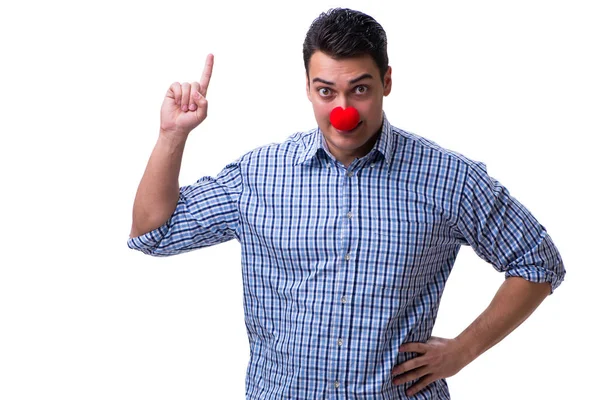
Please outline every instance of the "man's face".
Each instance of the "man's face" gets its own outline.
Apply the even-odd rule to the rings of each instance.
[[[382,124],[383,112],[383,96],[387,96],[391,90],[391,67],[387,70],[382,84],[379,71],[373,59],[367,55],[359,57],[336,60],[319,51],[310,56],[307,81],[307,95],[312,104],[317,123],[323,134],[330,152],[337,160],[348,166],[355,158],[359,158],[367,154],[372,148],[376,141],[378,132]],[[360,117],[359,125],[351,131],[339,131],[331,125],[329,117],[331,111],[338,106],[345,108],[351,106],[357,109]]]

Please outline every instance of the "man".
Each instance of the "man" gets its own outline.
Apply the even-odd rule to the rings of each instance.
[[[179,188],[178,177],[184,146],[189,133],[207,117],[206,95],[214,60],[209,54],[201,81],[171,85],[162,106],[160,134],[139,187],[134,204],[130,247],[155,256],[168,256],[235,239],[241,243],[245,317],[250,344],[250,359],[247,371],[246,390],[247,399],[378,399],[450,399],[445,378],[453,375],[516,328],[562,282],[565,273],[561,257],[543,226],[495,180],[487,175],[486,166],[391,125],[383,112],[382,102],[392,89],[385,30],[369,15],[346,9],[334,9],[318,17],[309,28],[303,47],[307,95],[312,104],[318,128],[290,136],[285,142],[258,148],[225,167],[216,178],[204,177],[192,185]],[[443,289],[461,245],[470,245],[478,255],[507,276],[488,308],[455,339],[431,337]],[[338,131],[329,117],[335,107],[355,108],[360,118],[355,128]]]

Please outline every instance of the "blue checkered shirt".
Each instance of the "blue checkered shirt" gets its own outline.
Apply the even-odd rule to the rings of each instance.
[[[476,254],[509,277],[516,276],[535,282],[550,282],[553,290],[562,282],[565,272],[560,255],[544,227],[503,186],[488,175],[484,164],[443,148],[433,142],[391,126],[385,117],[375,148],[346,168],[329,153],[319,129],[292,135],[285,142],[257,148],[224,168],[216,178],[205,177],[181,189],[176,211],[162,227],[128,241],[128,246],[154,256],[169,256],[235,239],[241,244],[245,319],[251,349],[246,380],[246,399],[409,399],[404,392],[411,383],[395,387],[391,381],[391,368],[411,356],[397,351],[403,342],[426,342],[431,335],[443,290],[461,245],[470,245]],[[447,383],[442,378],[410,399],[450,399]]]

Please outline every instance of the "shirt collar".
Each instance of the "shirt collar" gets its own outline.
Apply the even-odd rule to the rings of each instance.
[[[392,127],[388,121],[384,111],[383,116],[383,122],[381,132],[373,148],[369,154],[369,156],[374,152],[378,152],[384,157],[385,161],[388,166],[392,163],[396,145],[395,140],[396,136],[393,132]],[[325,147],[324,138],[321,130],[318,128],[310,132],[310,134],[305,136],[304,142],[305,146],[303,150],[299,152],[296,162],[296,165],[303,164],[315,157],[320,149],[326,152]]]

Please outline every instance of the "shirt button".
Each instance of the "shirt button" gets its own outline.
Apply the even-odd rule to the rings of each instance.
[[[335,388],[339,388],[340,385],[338,381],[335,381],[334,384]]]
[[[345,257],[346,260],[350,260],[350,254],[347,254]]]
[[[344,303],[348,302],[347,301],[346,297],[345,296],[341,298],[341,302]]]
[[[347,218],[352,218],[352,212],[348,212],[347,214]]]
[[[339,339],[338,342],[338,346],[342,346],[343,342],[342,339]]]
[[[375,163],[373,163],[369,166],[372,168],[376,167],[375,166]]]
[[[353,176],[353,172],[352,171],[348,171],[347,174],[348,177],[352,177]]]

